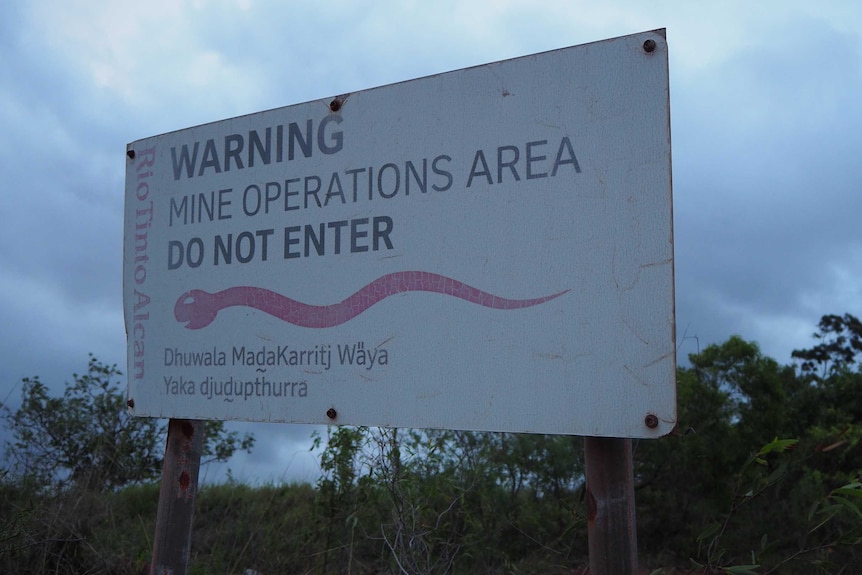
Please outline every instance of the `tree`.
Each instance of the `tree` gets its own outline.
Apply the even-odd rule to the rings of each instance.
[[[752,454],[776,438],[799,438],[804,430],[799,424],[804,386],[793,369],[763,355],[756,343],[732,335],[726,342],[708,346],[701,352],[688,356],[692,367],[680,367],[677,372],[678,432],[662,440],[638,442],[636,453],[636,495],[641,509],[649,509],[648,513],[638,513],[640,544],[658,551],[659,556],[685,553],[693,557],[697,555],[698,536],[707,526],[717,524],[737,502],[738,485],[745,484],[761,471],[760,466],[746,465]],[[763,509],[748,503],[742,511],[732,514],[743,526],[723,536],[730,549],[751,537],[759,538],[766,530],[777,538],[790,536],[797,525],[784,516],[776,521],[778,507],[783,505],[781,487],[773,490],[777,499],[765,503]],[[738,480],[732,473],[745,469]]]
[[[105,365],[91,355],[87,372],[82,375],[74,374],[61,397],[52,397],[47,386],[37,377],[22,379],[22,405],[15,411],[0,403],[0,418],[11,433],[12,439],[7,441],[7,453],[14,476],[44,488],[50,486],[73,485],[96,491],[108,490],[152,480],[159,476],[164,449],[165,426],[163,421],[150,418],[136,418],[129,415],[120,383],[121,371],[114,365]],[[227,432],[221,422],[208,422],[206,453],[213,460],[225,461],[238,449],[250,451],[254,443],[253,436]]]
[[[736,336],[689,356],[691,367],[678,368],[678,432],[660,440],[639,442],[634,456],[640,545],[660,562],[678,562],[688,556],[716,572],[787,573],[834,572],[858,563],[858,546],[862,541],[862,486],[858,483],[862,432],[854,424],[862,418],[862,401],[858,392],[862,375],[849,369],[855,360],[854,332],[862,332],[850,316],[826,316],[821,323],[820,343],[813,349],[793,353],[795,358],[813,362],[797,371],[761,354],[757,344]]]
[[[321,564],[319,572],[324,574],[329,573],[333,549],[342,550],[347,557],[348,571],[353,558],[353,546],[352,542],[356,525],[356,513],[363,495],[359,480],[358,460],[366,439],[367,427],[327,427],[326,445],[321,454],[321,477],[317,480],[318,498],[318,505],[321,516],[316,520],[324,527],[323,548],[320,558]],[[324,439],[316,431],[313,435],[313,450],[320,449]]]
[[[792,358],[801,360],[801,371],[813,375],[819,369],[823,378],[829,373],[848,369],[856,362],[856,358],[862,351],[862,321],[850,314],[839,315],[830,314],[822,316],[818,326],[820,331],[814,333],[813,337],[821,342],[811,348],[792,351]]]

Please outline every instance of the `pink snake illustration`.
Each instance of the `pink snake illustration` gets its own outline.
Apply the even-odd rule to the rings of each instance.
[[[234,306],[251,307],[298,326],[312,328],[326,328],[336,326],[351,320],[388,296],[411,291],[432,292],[456,297],[488,308],[506,310],[519,309],[539,305],[567,293],[569,290],[533,299],[507,299],[483,291],[459,281],[435,273],[415,271],[402,271],[385,275],[371,282],[338,304],[321,306],[306,304],[264,288],[244,286],[233,287],[214,293],[194,289],[184,293],[177,299],[174,309],[175,319],[189,329],[201,329],[212,323],[220,310]]]

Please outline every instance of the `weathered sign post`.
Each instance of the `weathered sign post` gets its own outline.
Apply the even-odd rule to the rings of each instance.
[[[130,404],[134,415],[180,419],[244,420],[587,435],[588,468],[597,456],[612,461],[601,438],[658,438],[673,429],[676,420],[671,173],[667,48],[663,29],[563,49],[249,115],[140,140],[128,145],[124,286]],[[594,481],[616,481],[617,470],[594,476],[591,493],[605,492]],[[606,509],[596,496],[598,518]]]
[[[159,500],[151,566],[151,572],[155,575],[164,575],[186,573],[191,545],[193,512],[197,489],[200,463],[204,441],[203,422],[175,419],[171,419],[169,423]]]

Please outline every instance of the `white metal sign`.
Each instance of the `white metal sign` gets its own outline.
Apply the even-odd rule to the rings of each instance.
[[[671,431],[676,420],[671,172],[667,46],[661,30],[554,51],[221,121],[137,141],[128,146],[124,259],[124,291],[130,405],[137,416],[468,429],[651,438]]]

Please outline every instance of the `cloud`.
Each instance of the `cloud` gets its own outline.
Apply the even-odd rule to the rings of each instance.
[[[820,292],[834,280],[829,270],[846,258],[846,245],[854,240],[854,216],[862,207],[862,196],[855,192],[862,170],[853,158],[852,143],[862,124],[852,101],[862,88],[859,53],[855,37],[821,23],[793,22],[711,71],[677,81],[674,138],[677,267],[678,319],[707,317],[696,310],[704,305],[718,312],[711,319],[725,325],[722,336],[741,331],[740,318],[749,318],[754,331],[745,337],[767,339],[766,351],[778,352],[779,361],[787,361],[800,332],[761,328],[771,323],[768,317],[796,323],[805,318],[813,328],[820,314],[852,311],[856,303],[847,299],[833,300],[829,309],[813,310],[803,302],[800,293]],[[800,38],[805,38],[804,50],[800,50]]]

